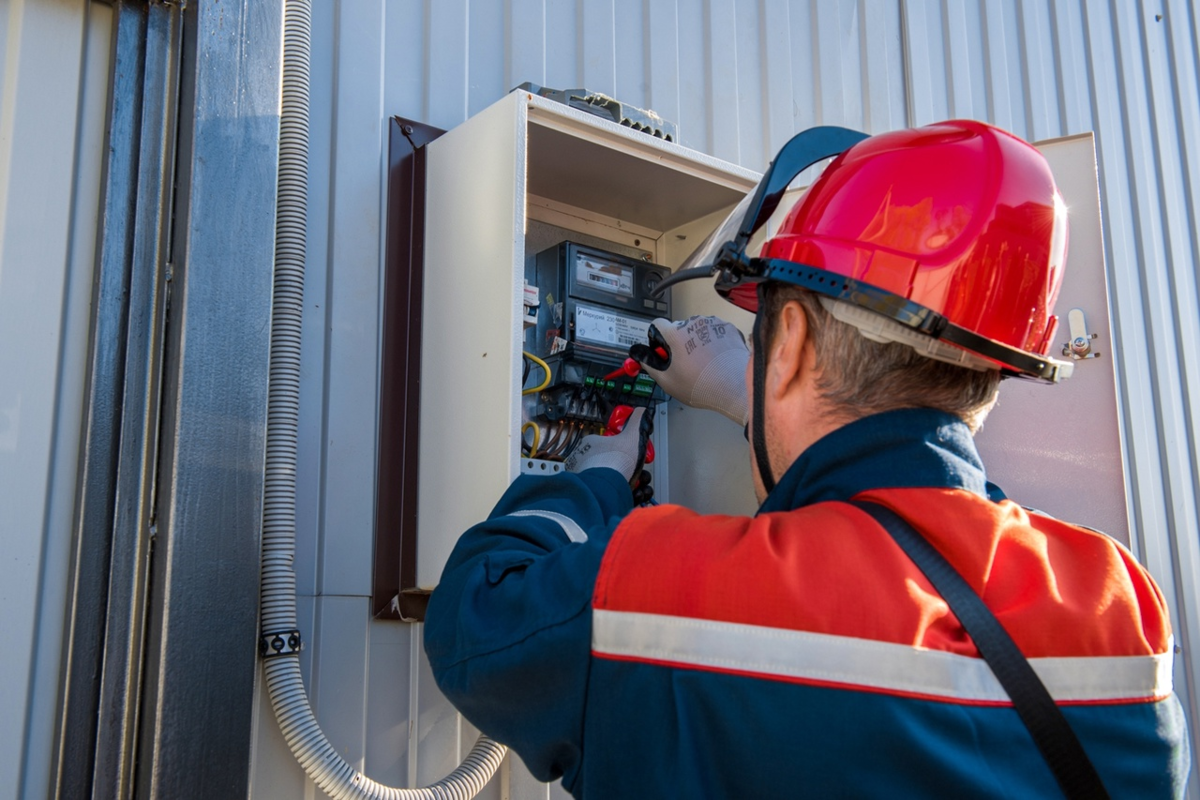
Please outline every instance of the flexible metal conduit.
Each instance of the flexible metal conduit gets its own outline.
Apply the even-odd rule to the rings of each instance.
[[[295,545],[295,505],[303,285],[305,268],[311,17],[310,0],[287,0],[284,11],[284,52],[273,310],[271,336],[261,591],[261,629],[264,635],[297,629],[295,573],[292,569]],[[293,754],[320,790],[335,798],[387,798],[395,800],[473,798],[491,778],[505,754],[505,748],[482,735],[460,767],[439,782],[422,789],[397,789],[374,782],[348,764],[328,741],[313,714],[301,674],[298,653],[264,659],[265,679],[277,720]]]

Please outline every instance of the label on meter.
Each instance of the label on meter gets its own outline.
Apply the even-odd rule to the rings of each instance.
[[[647,342],[651,321],[622,315],[610,310],[579,304],[575,310],[575,338],[622,348],[627,348],[634,344]]]

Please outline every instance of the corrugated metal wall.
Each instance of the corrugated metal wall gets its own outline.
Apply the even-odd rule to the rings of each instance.
[[[0,798],[39,798],[48,797],[66,600],[81,423],[83,412],[93,266],[98,217],[113,13],[107,4],[76,0],[42,3],[0,0],[0,609]]]
[[[547,0],[347,0],[315,4],[310,227],[301,429],[300,524],[297,559],[303,624],[311,631],[305,664],[320,720],[343,754],[379,780],[428,782],[449,770],[462,746],[455,717],[431,686],[419,647],[419,627],[369,621],[379,346],[386,117],[398,114],[450,129],[526,80],[558,88],[588,87],[678,121],[682,144],[759,171],[793,132],[815,124],[839,124],[875,132],[952,117],[984,118],[1033,141],[1093,130],[1097,142],[1130,498],[1134,547],[1158,577],[1176,609],[1182,644],[1200,646],[1200,541],[1197,537],[1200,488],[1200,296],[1197,291],[1200,172],[1200,14],[1190,0],[1060,0],[926,0],[590,0],[566,3]],[[264,797],[299,796],[304,787],[263,702],[258,725],[254,793]],[[1195,664],[1188,660],[1176,672],[1196,678]]]

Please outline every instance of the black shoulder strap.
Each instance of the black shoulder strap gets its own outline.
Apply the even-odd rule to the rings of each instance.
[[[872,502],[850,501],[853,505],[871,515],[893,538],[941,595],[968,634],[1006,692],[1067,798],[1109,798],[1093,765],[1071,727],[1034,670],[1003,627],[977,594],[947,560],[910,524],[886,507]]]

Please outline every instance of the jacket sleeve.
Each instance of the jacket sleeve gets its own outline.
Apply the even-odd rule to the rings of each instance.
[[[512,484],[486,521],[468,530],[459,540],[430,599],[425,622],[425,646],[437,685],[475,727],[516,751],[534,776],[547,781],[562,776],[569,787],[580,767],[584,711],[590,660],[592,595],[603,552],[614,529],[634,506],[630,489],[620,474],[608,468],[547,477],[523,476]]]

